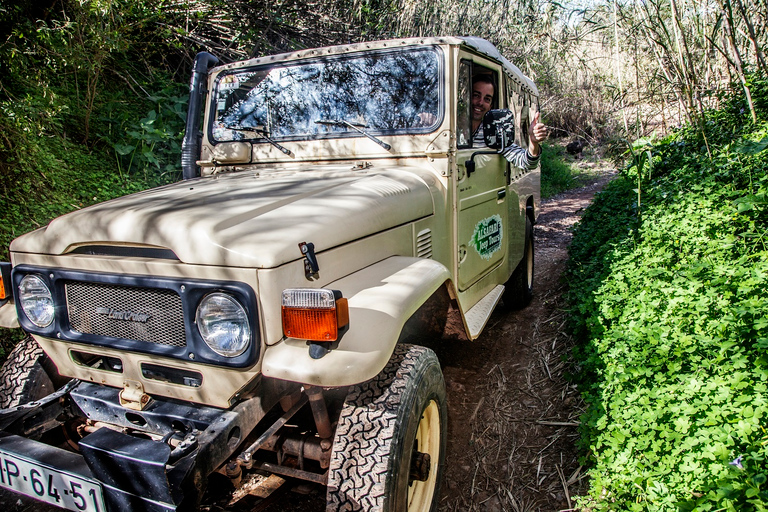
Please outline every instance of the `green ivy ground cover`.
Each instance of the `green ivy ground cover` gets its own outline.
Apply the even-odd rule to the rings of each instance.
[[[588,405],[582,420],[582,447],[590,472],[590,492],[580,503],[585,510],[670,511],[762,511],[768,509],[768,433],[768,259],[768,108],[768,82],[756,80],[752,85],[764,121],[744,127],[740,98],[728,99],[723,110],[708,114],[706,127],[712,160],[697,129],[685,129],[655,144],[636,143],[634,164],[597,196],[576,229],[567,276],[575,330],[580,343],[576,351],[577,376]]]

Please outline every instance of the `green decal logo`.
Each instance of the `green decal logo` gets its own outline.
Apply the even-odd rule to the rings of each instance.
[[[469,245],[473,246],[482,258],[487,260],[491,259],[492,255],[500,249],[503,236],[502,221],[500,216],[497,214],[491,217],[483,219],[476,225],[471,239]]]

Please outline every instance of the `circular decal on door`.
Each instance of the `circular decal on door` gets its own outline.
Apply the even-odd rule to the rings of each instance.
[[[501,216],[497,214],[490,217],[483,219],[476,224],[471,240],[468,244],[475,248],[479,255],[484,259],[489,260],[495,252],[501,249],[501,245],[503,234]]]

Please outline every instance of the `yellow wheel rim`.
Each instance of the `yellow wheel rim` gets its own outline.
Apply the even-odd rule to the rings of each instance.
[[[408,495],[408,512],[429,511],[433,500],[437,480],[440,451],[441,433],[440,416],[438,404],[432,399],[422,414],[416,434],[416,441],[419,452],[430,454],[431,466],[427,481],[413,481],[409,488]]]

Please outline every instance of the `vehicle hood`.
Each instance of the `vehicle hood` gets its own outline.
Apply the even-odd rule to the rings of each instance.
[[[418,175],[403,168],[351,172],[348,166],[294,171],[250,171],[189,180],[123,197],[77,211],[53,220],[48,226],[14,240],[10,251],[59,255],[84,246],[117,245],[169,248],[183,263],[258,268],[271,268],[300,258],[299,242],[313,242],[318,252],[433,214],[433,202],[429,187]]]

